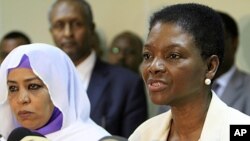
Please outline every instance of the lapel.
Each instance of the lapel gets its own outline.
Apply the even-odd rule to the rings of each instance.
[[[212,98],[209,107],[206,117],[203,127],[200,137],[201,138],[197,141],[229,141],[229,137],[228,116],[227,111],[228,113],[228,109],[225,103],[224,103],[218,98],[216,94],[212,92]]]
[[[102,62],[101,60],[97,58],[90,80],[89,85],[87,91],[88,96],[91,104],[91,109],[94,110],[97,104],[101,97],[104,93],[107,83],[108,85],[109,79],[109,70],[106,63]]]
[[[237,69],[234,73],[232,77],[229,81],[229,82],[226,87],[224,92],[223,93],[221,98],[226,104],[231,105],[233,104],[239,95],[237,94],[241,93],[242,89],[241,88],[243,84],[243,82],[244,74],[243,74]]]

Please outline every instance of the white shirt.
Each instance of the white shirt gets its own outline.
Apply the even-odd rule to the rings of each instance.
[[[76,67],[80,75],[81,80],[83,81],[84,87],[87,90],[90,80],[91,74],[92,74],[92,70],[93,70],[96,59],[96,55],[95,51],[92,50],[90,55],[83,61],[77,66]]]
[[[223,92],[224,92],[226,87],[232,76],[236,70],[236,66],[232,66],[229,70],[229,71],[225,73],[218,78],[216,79],[214,83],[218,83],[219,85],[219,87],[217,91],[216,90],[216,94],[220,97],[222,96]]]

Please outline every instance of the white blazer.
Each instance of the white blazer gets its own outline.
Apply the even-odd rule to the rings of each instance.
[[[228,106],[218,98],[216,94],[213,91],[212,98],[205,121],[201,134],[199,141],[229,141],[230,133],[230,125],[233,124],[250,124],[250,117]],[[129,136],[129,141],[166,141],[166,139],[169,133],[170,129],[170,124],[172,117],[171,110],[169,110],[169,111],[154,117],[146,121],[138,127],[130,137]]]

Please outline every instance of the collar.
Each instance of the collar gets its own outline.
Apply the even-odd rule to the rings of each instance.
[[[229,70],[218,78],[217,77],[216,82],[220,84],[222,86],[226,86],[229,81],[231,78],[233,74],[236,70],[236,66],[234,64]]]
[[[228,71],[216,79],[214,83],[218,83],[220,86],[220,87],[217,92],[217,95],[220,96],[222,95],[227,85],[232,77],[236,70],[236,66],[234,64]]]
[[[94,65],[96,61],[96,55],[95,51],[92,50],[90,55],[83,61],[77,66],[76,67],[80,75],[80,77],[84,84],[84,86],[87,90],[89,83],[90,79]]]

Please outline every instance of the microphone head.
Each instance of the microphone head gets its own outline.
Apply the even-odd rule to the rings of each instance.
[[[6,140],[0,133],[0,141],[6,141]]]
[[[125,138],[120,136],[113,135],[111,136],[106,136],[100,139],[99,141],[127,141],[129,140]]]
[[[27,136],[25,137],[21,140],[19,141],[50,141],[48,139],[44,137],[32,136]]]
[[[8,141],[19,141],[23,139],[24,137],[28,136],[32,136],[45,137],[45,136],[39,133],[30,131],[29,129],[22,127],[17,127],[19,128],[14,129],[10,134],[7,140]]]

